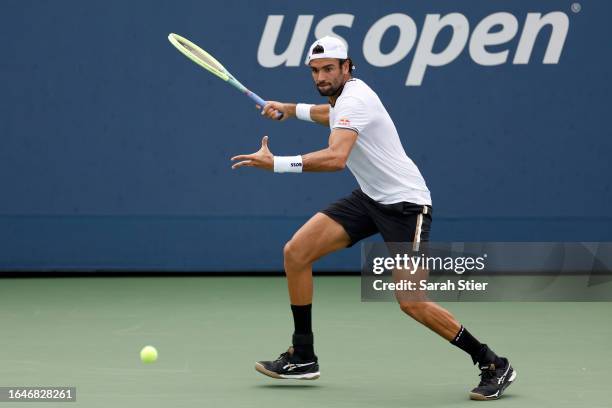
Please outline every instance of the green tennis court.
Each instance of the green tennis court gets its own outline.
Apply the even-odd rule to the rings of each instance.
[[[394,303],[361,303],[358,276],[320,276],[315,278],[314,326],[322,377],[316,381],[286,381],[269,379],[253,370],[255,360],[272,358],[290,344],[293,323],[287,306],[286,283],[283,277],[205,277],[67,278],[0,279],[0,319],[3,328],[0,352],[0,384],[7,386],[77,386],[77,403],[48,403],[44,406],[123,407],[422,407],[453,407],[480,404],[467,398],[469,390],[477,383],[477,372],[466,355],[405,316]],[[611,303],[459,303],[445,304],[463,323],[477,331],[482,339],[508,353],[519,375],[500,401],[487,402],[498,407],[609,407],[612,395],[604,380],[612,355]],[[155,364],[145,365],[139,361],[139,349],[148,343],[158,347],[160,358]],[[23,406],[5,402],[0,407]]]

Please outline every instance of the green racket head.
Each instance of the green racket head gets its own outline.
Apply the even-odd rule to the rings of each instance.
[[[168,40],[183,54],[197,64],[223,80],[228,81],[231,77],[231,76],[219,61],[218,61],[208,53],[187,39],[177,34],[172,33],[168,35]]]

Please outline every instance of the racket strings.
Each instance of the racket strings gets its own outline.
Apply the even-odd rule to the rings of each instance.
[[[199,59],[206,64],[221,72],[225,69],[217,61],[211,58],[206,54],[201,51],[200,49],[192,47],[190,44],[183,42],[179,40],[180,45]]]

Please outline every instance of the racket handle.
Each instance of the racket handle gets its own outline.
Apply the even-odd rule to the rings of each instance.
[[[266,102],[260,97],[256,94],[252,92],[247,90],[246,95],[248,96],[257,104],[263,109],[266,104]],[[283,114],[279,112],[276,117],[276,120],[280,120],[283,116]]]

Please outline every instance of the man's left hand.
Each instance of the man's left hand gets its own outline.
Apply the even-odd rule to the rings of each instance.
[[[269,149],[268,144],[268,136],[264,136],[262,139],[262,144],[260,150],[252,154],[246,155],[238,155],[231,158],[231,161],[239,161],[232,165],[232,169],[236,169],[245,166],[255,167],[270,170],[274,170],[274,157]]]

